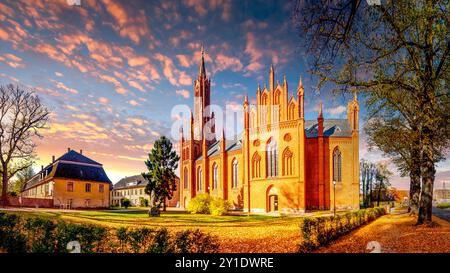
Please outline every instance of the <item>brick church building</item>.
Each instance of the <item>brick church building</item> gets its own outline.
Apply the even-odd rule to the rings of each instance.
[[[305,121],[304,108],[304,100],[305,92],[300,78],[295,95],[289,96],[288,84],[284,76],[282,84],[275,82],[275,72],[273,66],[270,67],[269,84],[261,89],[258,84],[256,95],[256,105],[250,105],[246,95],[243,104],[243,134],[227,140],[223,131],[214,134],[212,139],[206,139],[206,127],[214,123],[214,114],[204,110],[210,105],[211,82],[206,73],[203,50],[198,76],[194,84],[194,110],[191,114],[190,128],[184,128],[180,148],[181,160],[180,169],[181,205],[186,207],[190,200],[200,193],[206,193],[231,201],[235,209],[253,212],[270,212],[299,213],[309,210],[331,210],[335,204],[337,209],[359,209],[359,107],[356,95],[348,104],[347,119],[324,119],[321,103],[317,119]]]

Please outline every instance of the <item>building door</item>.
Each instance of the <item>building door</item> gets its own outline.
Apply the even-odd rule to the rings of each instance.
[[[276,195],[270,195],[269,198],[269,212],[277,212],[278,210],[278,196]]]

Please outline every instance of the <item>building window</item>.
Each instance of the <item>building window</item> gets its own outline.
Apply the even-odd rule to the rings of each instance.
[[[340,182],[342,181],[342,156],[340,151],[338,147],[336,147],[333,152],[333,181]]]
[[[272,139],[270,139],[266,147],[266,171],[267,177],[277,177],[278,175],[278,147],[276,141]]]
[[[202,190],[202,169],[200,168],[198,168],[197,175],[197,190],[200,191]]]
[[[238,161],[235,159],[234,158],[232,165],[232,187],[235,188],[238,186]]]
[[[288,115],[288,119],[291,120],[295,119],[295,109],[296,107],[294,103],[291,103],[289,107]]]
[[[260,178],[260,166],[261,158],[258,153],[259,152],[255,152],[252,159],[252,178]]]
[[[99,186],[99,192],[102,193],[104,192],[104,186],[105,185],[101,184]]]
[[[213,185],[212,183],[213,190],[216,189],[218,189],[218,168],[217,164],[214,163],[213,168]]]
[[[284,151],[283,154],[283,175],[284,175],[288,176],[293,174],[293,154],[290,150],[288,146]]]
[[[188,189],[189,181],[189,177],[188,168],[185,168],[184,171],[184,177],[183,175],[184,183],[184,189]]]
[[[90,183],[86,183],[85,186],[85,192],[91,192],[91,184]]]
[[[143,195],[143,189],[140,189],[140,195]]]
[[[74,186],[73,182],[67,182],[67,191],[69,192],[73,192]]]

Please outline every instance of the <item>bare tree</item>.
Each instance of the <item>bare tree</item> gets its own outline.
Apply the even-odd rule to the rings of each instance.
[[[36,145],[33,141],[33,137],[41,137],[39,130],[45,128],[50,113],[37,96],[32,91],[22,90],[19,86],[8,85],[4,86],[0,86],[0,171],[2,182],[2,194],[1,202],[3,205],[7,204],[7,191],[10,178],[19,172],[26,169],[31,166],[35,158],[35,149]]]

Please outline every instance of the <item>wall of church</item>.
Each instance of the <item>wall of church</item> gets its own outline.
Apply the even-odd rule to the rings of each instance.
[[[328,157],[332,163],[333,153],[334,149],[338,147],[342,154],[342,182],[336,182],[336,209],[359,209],[359,149],[353,144],[359,140],[356,138],[330,138]],[[333,206],[334,202],[333,176],[330,175],[328,179],[328,184],[330,188],[330,198],[331,206]],[[332,174],[333,170],[333,164],[328,164],[328,172]]]

